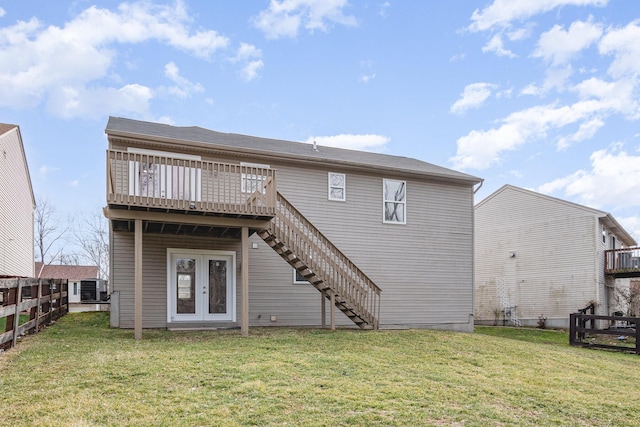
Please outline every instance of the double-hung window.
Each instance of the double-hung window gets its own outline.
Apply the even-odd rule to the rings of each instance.
[[[383,222],[385,223],[406,224],[406,181],[390,179],[383,179]]]
[[[346,201],[346,178],[345,174],[340,173],[328,172],[328,200],[339,201]]]

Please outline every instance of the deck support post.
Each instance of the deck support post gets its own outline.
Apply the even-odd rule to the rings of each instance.
[[[336,330],[335,317],[335,292],[331,290],[331,305],[330,309],[331,321],[331,331],[335,331]]]
[[[134,294],[134,307],[135,312],[134,317],[134,337],[137,341],[142,339],[142,219],[135,219],[134,244]]]
[[[241,333],[243,337],[248,337],[249,333],[249,254],[249,240],[248,227],[243,226],[241,230],[242,262],[241,260],[242,303],[242,312]]]
[[[324,330],[326,327],[326,295],[323,291],[320,292],[321,296],[321,326]]]

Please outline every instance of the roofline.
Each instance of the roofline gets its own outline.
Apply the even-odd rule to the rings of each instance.
[[[497,190],[475,205],[474,210],[503,191],[508,188],[535,196],[543,198],[581,209],[589,212],[595,215],[600,219],[610,223],[610,229],[615,230],[619,233],[618,237],[622,239],[624,244],[628,246],[635,246],[638,244],[635,240],[617,221],[610,213],[573,202],[562,199],[509,184],[505,184]]]
[[[321,162],[314,158],[307,156],[296,154],[288,155],[284,153],[262,150],[231,146],[209,142],[195,141],[124,131],[115,130],[107,128],[104,132],[110,137],[118,137],[133,140],[156,142],[163,142],[192,148],[195,147],[203,149],[207,151],[214,151],[218,150],[227,153],[233,153],[246,156],[253,155],[261,156],[283,160],[289,162],[318,165],[319,164],[331,164],[351,168],[357,170],[368,171],[375,170],[414,175],[430,178],[443,181],[451,181],[474,185],[482,181],[479,177],[468,175],[468,178],[464,177],[457,177],[435,172],[423,172],[399,168],[387,167],[365,163],[357,163],[323,158]],[[268,139],[254,136],[249,136],[253,138]]]
[[[35,198],[29,169],[23,142],[19,125],[9,124],[9,125],[14,127],[1,134],[0,135],[4,135],[10,132],[15,130],[17,133],[20,148],[23,159],[24,164],[27,174],[27,178],[30,191],[31,195],[32,205],[32,209],[35,209],[36,205]]]

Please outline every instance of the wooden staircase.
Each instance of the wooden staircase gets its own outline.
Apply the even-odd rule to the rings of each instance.
[[[272,220],[269,228],[258,232],[259,236],[308,281],[359,327],[363,329],[367,328],[378,329],[379,325],[380,299],[381,289],[370,279],[334,245],[304,216],[278,192],[276,196],[276,215]],[[261,198],[260,193],[256,197]]]

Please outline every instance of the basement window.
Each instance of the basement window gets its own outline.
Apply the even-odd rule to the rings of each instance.
[[[299,285],[300,284],[309,284],[309,282],[304,278],[300,272],[295,269],[293,269],[293,284]]]

